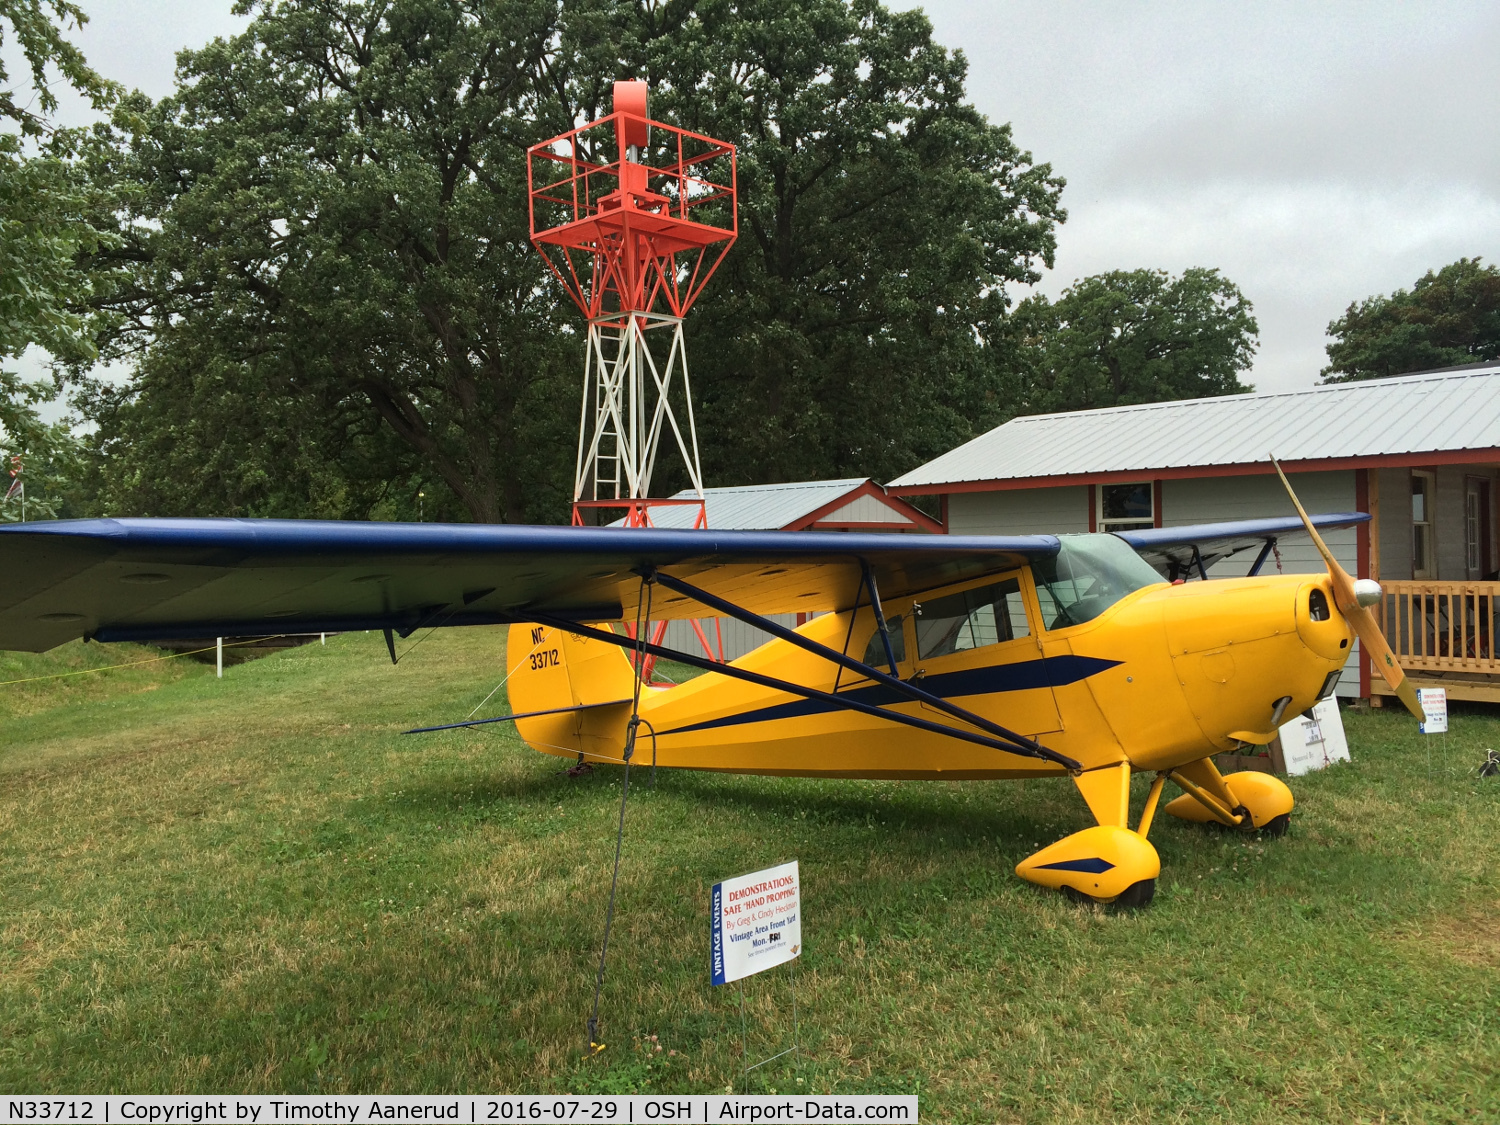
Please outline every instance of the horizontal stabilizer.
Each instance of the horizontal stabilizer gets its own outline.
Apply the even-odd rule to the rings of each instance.
[[[402,734],[427,733],[473,727],[477,726],[587,710],[597,708],[625,705],[632,703],[631,698],[577,705],[480,719],[406,730]]]

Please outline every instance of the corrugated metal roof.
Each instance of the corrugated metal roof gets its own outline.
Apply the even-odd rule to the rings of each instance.
[[[778,530],[850,493],[867,482],[869,478],[846,479],[705,489],[707,524],[713,530]],[[650,515],[653,524],[659,528],[690,529],[697,514],[696,506],[652,508]],[[671,499],[693,499],[697,495],[691,490],[683,490]],[[623,526],[623,519],[615,522],[612,526]]]
[[[890,488],[1025,478],[1264,463],[1270,453],[1287,462],[1413,453],[1500,448],[1500,363],[1293,391],[1229,396],[1015,418],[891,482]]]

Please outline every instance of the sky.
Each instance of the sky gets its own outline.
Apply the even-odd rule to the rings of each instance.
[[[894,0],[892,7],[921,6],[933,21],[936,40],[967,54],[970,99],[991,121],[1011,123],[1018,143],[1067,179],[1056,266],[1038,288],[1054,296],[1077,278],[1111,269],[1217,267],[1250,297],[1260,326],[1260,349],[1246,379],[1265,391],[1311,386],[1325,362],[1325,329],[1352,301],[1412,284],[1424,273],[1466,255],[1500,262],[1500,65],[1500,5],[1454,0],[1221,4],[1114,0]],[[82,0],[92,19],[74,38],[100,72],[157,98],[172,91],[175,52],[242,29],[229,0]],[[85,109],[72,101],[62,111],[69,124],[85,120]]]
[[[1217,267],[1251,298],[1260,327],[1260,350],[1246,379],[1265,391],[1311,386],[1325,363],[1326,326],[1356,300],[1410,286],[1426,272],[1465,256],[1500,262],[1500,6],[1492,3],[1270,2],[1247,4],[1048,0],[925,0],[938,43],[963,49],[969,61],[969,98],[994,122],[1011,122],[1017,142],[1068,179],[1062,199],[1070,216],[1059,232],[1056,267],[1038,288],[1054,296],[1077,278],[1112,269]]]

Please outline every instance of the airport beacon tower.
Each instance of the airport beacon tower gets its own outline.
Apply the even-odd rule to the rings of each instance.
[[[651,526],[650,507],[671,504],[697,504],[694,526],[706,526],[703,486],[682,322],[692,304],[727,253],[737,234],[735,149],[731,144],[648,119],[645,81],[614,82],[613,113],[528,149],[531,241],[586,316],[588,325],[572,518],[577,525],[596,509],[625,509],[626,526]],[[669,429],[698,499],[654,500],[649,493],[662,439]],[[685,407],[681,419],[673,401]]]

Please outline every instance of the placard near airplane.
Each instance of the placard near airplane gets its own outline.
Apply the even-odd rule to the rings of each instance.
[[[1445,688],[1418,688],[1417,693],[1424,717],[1419,729],[1425,734],[1445,734],[1448,730],[1448,714]]]
[[[714,884],[711,895],[711,978],[714,985],[723,985],[797,958],[801,950],[800,878],[797,860]]]
[[[1280,727],[1279,732],[1285,769],[1289,776],[1299,776],[1325,767],[1333,762],[1350,760],[1347,741],[1336,697],[1329,697],[1314,706],[1311,719],[1300,714]]]

